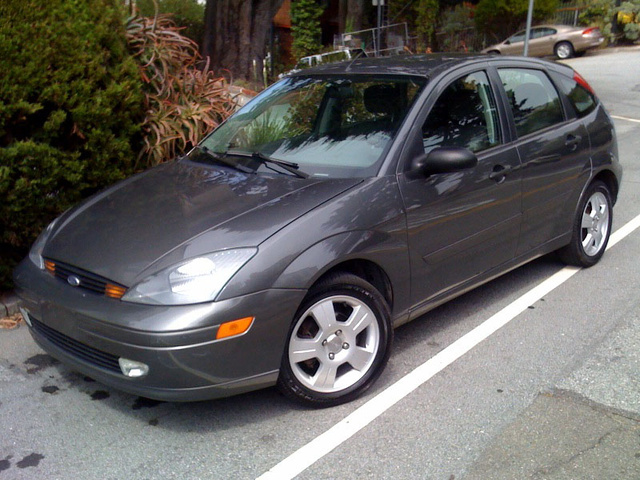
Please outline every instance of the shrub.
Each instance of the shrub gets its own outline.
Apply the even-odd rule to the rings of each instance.
[[[292,49],[292,54],[296,59],[313,54],[318,53],[322,47],[321,42],[321,33],[320,18],[324,10],[315,0],[293,0],[291,3],[291,30],[293,38]]]
[[[0,286],[9,287],[11,269],[50,220],[81,199],[131,173],[140,144],[140,123],[144,115],[142,88],[136,65],[127,50],[120,1],[114,0],[3,0],[0,6],[0,150]]]
[[[477,29],[481,32],[491,35],[495,41],[502,41],[508,36],[514,33],[525,24],[528,10],[528,0],[480,0],[475,11],[475,20]],[[538,0],[534,2],[533,16],[533,20],[539,22],[551,16],[555,11],[558,4],[558,0]]]
[[[616,8],[618,22],[622,27],[623,40],[634,42],[640,38],[640,0],[631,0],[622,3],[619,7]]]
[[[129,47],[137,61],[144,84],[145,100],[147,114],[143,124],[144,146],[139,155],[141,166],[153,165],[171,160],[194,145],[228,116],[236,108],[224,78],[215,76],[206,63],[201,70],[195,67],[199,59],[196,43],[181,34],[169,15],[162,14],[146,18],[135,14],[127,20],[126,30]]]
[[[136,4],[142,17],[153,17],[157,13],[168,13],[173,14],[173,19],[177,25],[181,28],[181,34],[189,38],[197,43],[201,43],[204,35],[204,21],[205,5],[197,0],[136,0]],[[158,9],[156,13],[156,5]]]

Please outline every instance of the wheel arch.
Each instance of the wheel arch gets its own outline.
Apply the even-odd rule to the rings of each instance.
[[[391,310],[393,307],[393,288],[389,277],[381,266],[370,260],[359,258],[355,258],[344,261],[333,266],[320,275],[314,283],[314,285],[320,282],[328,276],[338,273],[350,273],[366,281],[375,287],[384,298]]]
[[[617,178],[614,173],[609,170],[603,170],[598,172],[594,177],[589,183],[590,184],[596,181],[602,181],[607,187],[611,195],[612,204],[616,203],[619,191],[619,183]]]
[[[402,286],[398,283],[409,282],[409,261],[406,243],[402,238],[387,233],[368,231],[355,231],[341,234],[327,238],[304,251],[289,264],[274,284],[274,288],[303,288],[307,290],[329,275],[339,272],[351,273],[372,284],[380,293],[387,303],[392,312],[395,306],[405,303],[408,299],[397,298],[396,292],[402,292]],[[407,283],[406,291],[410,290]]]

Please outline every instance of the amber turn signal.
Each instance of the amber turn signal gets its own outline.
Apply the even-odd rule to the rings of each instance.
[[[216,335],[216,339],[221,339],[230,337],[240,335],[244,333],[249,329],[253,322],[254,317],[246,317],[221,324]]]
[[[44,263],[45,269],[50,272],[50,273],[55,274],[55,269],[56,267],[55,263],[49,260],[45,260]]]
[[[125,293],[127,288],[107,283],[105,287],[105,295],[111,298],[120,299]]]

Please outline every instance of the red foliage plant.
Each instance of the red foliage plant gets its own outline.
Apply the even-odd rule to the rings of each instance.
[[[229,92],[228,83],[224,77],[215,75],[209,68],[208,61],[203,68],[198,68],[199,57],[197,44],[180,33],[181,28],[176,27],[169,15],[159,14],[154,17],[142,17],[136,12],[127,19],[126,31],[129,48],[138,63],[141,76],[145,85],[146,116],[143,124],[144,144],[138,160],[146,167],[168,161],[189,149],[233,112],[236,106],[234,99]]]

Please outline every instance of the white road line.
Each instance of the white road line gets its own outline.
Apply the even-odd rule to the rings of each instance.
[[[402,399],[471,350],[540,299],[575,275],[581,269],[576,267],[565,267],[535,287],[475,328],[457,340],[427,361],[371,399],[328,430],[305,445],[260,476],[257,480],[289,480],[302,472],[362,429]],[[640,227],[640,214],[611,235],[607,250]]]
[[[622,120],[638,123],[640,123],[640,119],[637,119],[626,117],[614,115],[611,115],[612,118]]]

